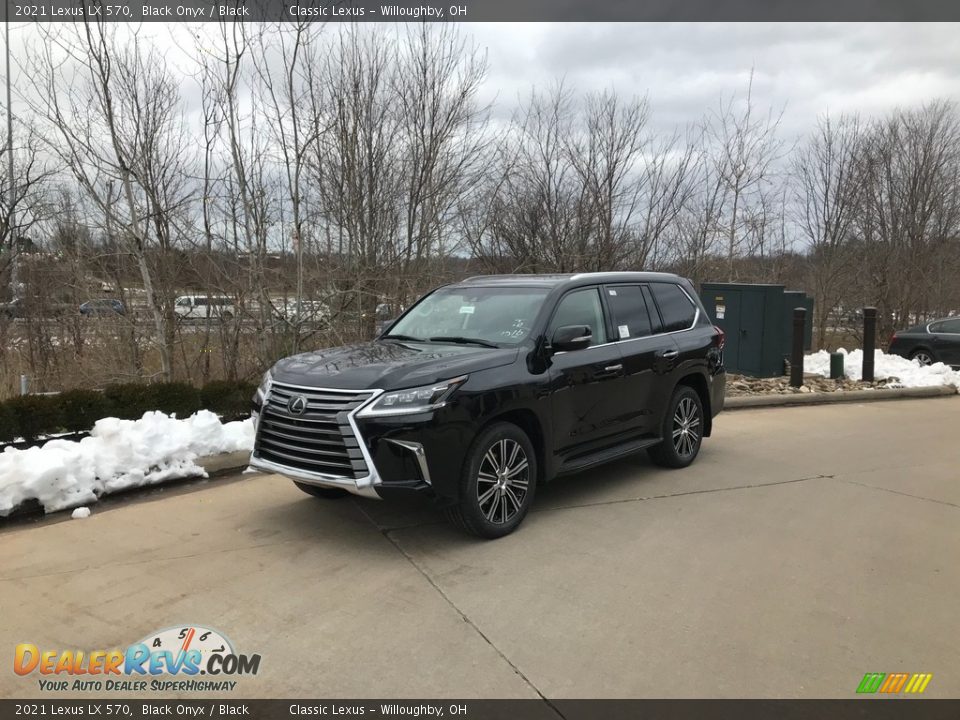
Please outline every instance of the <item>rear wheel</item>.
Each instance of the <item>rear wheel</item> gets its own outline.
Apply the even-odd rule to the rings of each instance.
[[[676,388],[667,409],[664,419],[661,434],[664,441],[648,450],[649,456],[656,464],[671,468],[682,468],[691,464],[698,454],[702,441],[704,422],[702,402],[696,391],[689,386],[681,385]]]
[[[325,499],[336,499],[345,497],[350,494],[347,490],[340,488],[322,487],[294,481],[294,484],[302,491],[312,496]]]
[[[935,360],[932,353],[925,349],[917,349],[910,355],[910,359],[917,360],[921,366],[925,366],[933,364]]]
[[[503,422],[492,425],[475,440],[465,460],[460,485],[460,495],[458,503],[446,509],[446,516],[451,523],[471,534],[490,539],[501,537],[510,533],[522,522],[533,500],[537,477],[536,455],[532,444],[522,429],[510,423]]]

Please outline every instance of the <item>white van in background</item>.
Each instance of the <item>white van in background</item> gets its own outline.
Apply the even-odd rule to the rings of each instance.
[[[236,313],[232,299],[225,296],[209,296],[189,295],[177,297],[174,304],[175,314],[181,319],[193,319],[198,320],[210,318],[227,319],[233,318]]]

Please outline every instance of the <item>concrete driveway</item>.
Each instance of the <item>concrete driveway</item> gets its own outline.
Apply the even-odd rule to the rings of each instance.
[[[195,489],[102,506],[87,520],[16,525],[0,533],[0,653],[8,655],[0,679],[0,697],[38,696],[37,676],[19,678],[9,670],[15,643],[28,641],[49,649],[123,647],[162,627],[200,623],[223,630],[240,652],[262,654],[261,674],[241,680],[232,697],[850,697],[865,672],[931,672],[927,697],[960,697],[960,633],[957,622],[960,573],[960,398],[729,412],[721,416],[696,465],[680,472],[656,469],[642,456],[553,484],[540,492],[534,510],[516,534],[491,543],[460,536],[424,504],[313,500],[277,476],[248,475]]]

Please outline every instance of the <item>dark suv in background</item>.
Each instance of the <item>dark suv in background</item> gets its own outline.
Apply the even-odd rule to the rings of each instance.
[[[303,490],[318,497],[333,497],[350,492],[371,498],[418,492],[433,497],[457,526],[486,538],[501,537],[516,528],[530,508],[537,484],[645,449],[658,465],[679,469],[692,463],[724,402],[723,333],[711,325],[689,281],[670,274],[625,272],[564,275],[480,276],[439,288],[420,299],[372,343],[304,353],[281,360],[266,374],[254,400],[256,436],[251,465],[288,476]]]

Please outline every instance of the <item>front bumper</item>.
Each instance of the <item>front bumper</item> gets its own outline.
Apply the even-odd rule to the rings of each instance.
[[[348,428],[363,459],[365,472],[354,477],[308,470],[285,463],[274,456],[265,459],[258,452],[261,438],[260,417],[255,418],[257,439],[250,460],[251,467],[268,472],[280,474],[298,482],[318,486],[343,489],[361,497],[380,498],[417,492],[442,500],[456,497],[462,461],[471,437],[470,424],[462,415],[462,410],[450,406],[418,414],[397,416],[357,417],[358,412],[376,400],[382,391],[376,390],[359,406],[339,417],[340,424]],[[314,388],[314,392],[323,392],[323,388]]]

